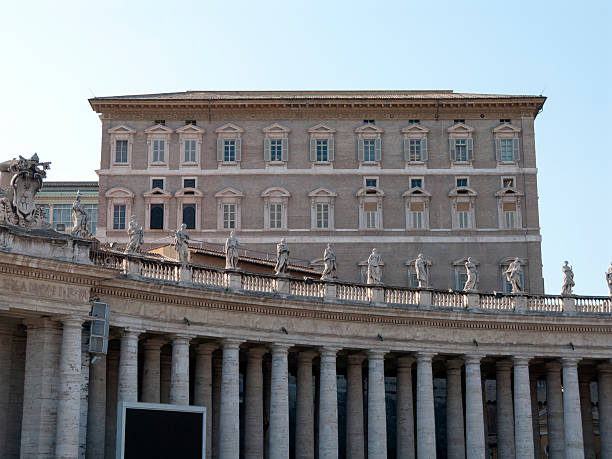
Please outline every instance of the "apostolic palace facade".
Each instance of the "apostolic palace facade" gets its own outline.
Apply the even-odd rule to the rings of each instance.
[[[35,156],[0,162],[0,281],[0,458],[122,458],[117,409],[123,401],[206,407],[206,459],[518,458],[612,458],[612,267],[608,275],[611,297],[575,296],[572,267],[564,267],[563,295],[543,295],[538,216],[533,121],[545,101],[542,97],[456,94],[447,92],[188,93],[91,99],[92,106],[101,114],[103,128],[97,239],[88,234],[87,214],[78,196],[72,207],[72,233],[54,232],[34,198],[51,166]],[[278,255],[274,274],[249,272],[243,255],[230,260],[228,235],[232,229],[243,247]],[[226,244],[227,269],[195,264],[187,259],[189,241]],[[291,257],[305,260],[322,276],[294,277],[281,264],[281,248],[289,246]],[[148,249],[159,243],[174,242],[177,260]]]

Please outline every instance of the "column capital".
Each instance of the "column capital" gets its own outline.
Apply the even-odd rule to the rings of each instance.
[[[157,337],[153,338],[149,338],[143,341],[143,349],[146,350],[159,350],[163,345],[167,343],[167,340],[160,337]]]
[[[223,350],[228,349],[239,349],[239,347],[243,342],[242,340],[226,338],[221,340],[221,346]]]
[[[579,357],[563,357],[560,359],[563,367],[563,368],[570,367],[577,367],[578,363],[583,359]]]
[[[513,356],[512,359],[513,363],[515,367],[520,366],[527,366],[529,365],[529,361],[534,357],[530,356]]]
[[[457,358],[454,358],[446,360],[446,366],[447,372],[460,371],[464,363],[463,359]]]
[[[480,365],[481,361],[485,356],[484,354],[477,353],[474,353],[470,354],[465,354],[463,357],[466,367],[468,365]]]
[[[415,355],[417,359],[418,362],[431,361],[435,355],[438,355],[434,352],[416,352]]]
[[[295,345],[294,344],[284,343],[274,343],[269,346],[269,347],[272,353],[273,354],[284,353],[288,353],[289,348],[290,348]]]
[[[209,354],[211,354],[219,347],[217,342],[206,342],[205,343],[201,343],[195,346],[195,350],[196,354],[204,355]]]
[[[384,360],[385,355],[390,351],[388,350],[381,350],[376,349],[372,350],[368,350],[367,353],[367,358],[370,360]]]
[[[247,354],[249,360],[261,360],[264,355],[268,353],[268,349],[262,346],[257,346],[255,347],[249,348]]]
[[[187,341],[187,345],[193,339],[197,337],[196,335],[192,334],[178,333],[174,333],[176,334],[170,334],[169,337],[171,339],[172,343],[183,341]]]
[[[25,319],[21,322],[29,329],[48,328],[59,328],[60,324],[55,320],[49,317],[40,317],[36,318],[31,318]]]
[[[512,369],[513,365],[513,361],[508,358],[504,358],[506,359],[499,360],[495,363],[497,372],[498,371],[509,371]]]
[[[361,353],[357,353],[353,354],[348,354],[347,359],[348,364],[353,365],[361,365],[366,358],[366,355]]]
[[[399,369],[412,369],[412,365],[416,360],[414,356],[409,355],[405,356],[398,357],[396,361],[398,370]]]
[[[77,315],[64,315],[53,318],[60,322],[61,322],[64,328],[69,327],[81,327],[86,319],[85,317]]]
[[[319,348],[319,352],[321,360],[322,359],[328,359],[333,358],[335,359],[340,348],[326,347],[321,347],[323,348]]]
[[[128,337],[133,337],[138,338],[141,334],[145,332],[145,330],[141,329],[137,329],[126,327],[127,328],[123,328],[120,334],[121,338]]]
[[[319,354],[316,351],[312,350],[303,350],[305,351],[300,351],[297,356],[298,363],[301,364],[312,364],[312,360]]]

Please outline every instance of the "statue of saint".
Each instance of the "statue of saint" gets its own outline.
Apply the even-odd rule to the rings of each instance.
[[[608,286],[609,290],[609,294],[612,298],[612,261],[606,273],[606,279]]]
[[[188,233],[186,230],[186,224],[183,223],[178,231],[176,231],[174,239],[174,247],[177,252],[179,260],[182,264],[188,264],[188,242],[190,238]]]
[[[88,221],[88,217],[81,203],[81,196],[80,191],[77,191],[76,198],[73,204],[72,209],[72,214],[73,228],[71,234],[76,237],[81,238],[89,238]]]
[[[424,259],[423,254],[418,254],[418,255],[415,261],[415,270],[417,278],[419,288],[429,288],[429,272],[426,259]]]
[[[129,224],[127,232],[128,233],[129,241],[126,247],[126,253],[134,254],[140,252],[140,246],[143,244],[144,240],[143,228],[139,226],[136,220],[136,216],[132,214]]]
[[[368,258],[367,263],[367,284],[382,284],[382,257],[378,252],[376,248],[373,248],[371,253]]]
[[[321,276],[321,279],[326,280],[333,280],[337,279],[337,268],[336,257],[332,250],[331,245],[327,243],[327,246],[324,252],[324,269]]]
[[[574,275],[572,267],[568,265],[568,261],[564,261],[564,265],[562,266],[563,278],[562,290],[561,295],[571,295],[573,288],[575,285],[574,279]]]
[[[467,273],[467,278],[463,290],[468,292],[477,290],[478,277],[478,273],[475,265],[470,257],[468,257],[465,265]]]
[[[507,281],[511,284],[512,288],[512,293],[519,293],[523,292],[523,288],[521,282],[521,277],[522,271],[520,262],[519,258],[515,258],[515,259],[509,266],[505,273]]]
[[[238,247],[241,245],[236,237],[235,231],[231,231],[231,232],[225,243],[225,249],[226,269],[237,269],[238,262],[239,258],[238,253]]]
[[[285,239],[283,237],[277,245],[277,258],[276,265],[274,269],[275,274],[281,276],[286,276],[288,268],[288,261],[290,252]]]

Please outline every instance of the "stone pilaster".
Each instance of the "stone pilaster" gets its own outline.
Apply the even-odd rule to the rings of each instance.
[[[143,366],[141,398],[143,402],[154,403],[160,403],[161,398],[161,355],[160,357],[161,347],[166,341],[158,339],[148,339],[143,344]]]
[[[515,453],[517,458],[529,458],[534,457],[533,429],[532,418],[531,399],[529,373],[529,357],[513,357],[514,391]]]
[[[118,340],[111,340],[109,342],[106,366],[107,366],[106,377],[106,403],[105,440],[104,457],[107,459],[115,459],[116,428],[117,423],[116,418],[117,412],[118,390],[119,357],[120,353]]]
[[[435,419],[433,391],[432,359],[435,354],[431,353],[421,352],[416,354],[417,360],[417,455],[418,459],[430,459],[436,457]]]
[[[5,455],[0,455],[0,457],[15,458],[19,457],[21,438],[24,394],[24,382],[26,359],[26,339],[25,330],[21,326],[16,329],[14,334],[11,348],[9,381],[10,383],[10,397],[7,410],[1,412],[6,413],[6,419],[11,421],[6,423],[6,430]]]
[[[312,360],[317,354],[311,351],[303,351],[298,354],[297,365],[296,412],[296,425],[300,427],[296,429],[296,442],[295,453],[296,459],[314,459],[314,426],[313,383]]]
[[[239,349],[240,341],[229,339],[222,341],[223,358],[222,365],[221,398],[220,405],[219,440],[219,459],[239,459],[239,453]]]
[[[346,421],[346,455],[347,459],[364,459],[365,451],[363,398],[363,393],[362,364],[365,358],[364,354],[352,354],[347,357],[347,380]]]
[[[499,459],[515,459],[514,436],[514,417],[511,380],[512,366],[512,361],[508,359],[504,359],[496,362],[496,400],[497,408],[496,412],[497,416],[497,441],[498,455]]]
[[[338,349],[334,348],[320,348],[319,415],[319,458],[332,459],[338,459],[338,425],[337,402],[336,358]]]
[[[471,459],[485,459],[485,433],[483,403],[482,381],[480,367],[482,355],[466,355],[464,359],[465,363],[466,397],[466,456]]]
[[[384,355],[389,351],[373,350],[369,350],[368,354],[368,458],[375,457],[387,457],[387,452],[386,412],[385,393],[384,368]]]
[[[138,400],[137,374],[138,364],[138,339],[140,331],[125,329],[121,335],[121,341],[119,367],[118,401],[137,402]]]
[[[413,356],[404,356],[397,359],[397,440],[396,447],[398,459],[415,459],[414,419],[412,377],[412,366],[415,360]]]
[[[178,405],[189,405],[189,344],[193,336],[187,335],[174,335],[172,338],[172,354],[171,375],[170,398],[170,403]]]
[[[246,377],[244,388],[244,400],[245,404],[244,427],[245,431],[244,438],[245,441],[244,452],[246,459],[263,459],[264,449],[263,403],[263,380],[262,359],[263,355],[267,353],[267,349],[257,347],[249,349],[248,354]]]
[[[0,413],[8,413],[11,396],[11,380],[12,361],[11,356],[13,344],[13,338],[16,328],[16,324],[12,323],[0,323]],[[0,423],[0,457],[9,457],[9,451],[8,444],[10,440],[8,435],[11,422],[10,418],[5,418],[5,422]]]
[[[561,364],[557,361],[551,361],[546,364],[546,392],[548,447],[550,456],[554,458],[563,458],[565,449],[564,428],[564,415],[561,382]]]
[[[598,387],[599,413],[600,447],[602,459],[612,459],[612,364],[608,363],[604,363],[597,366],[598,372]]]
[[[217,347],[217,343],[202,343],[195,347],[196,356],[194,382],[194,405],[206,407],[206,459],[212,459],[212,364],[212,353]]]
[[[563,370],[563,407],[565,434],[565,455],[566,459],[584,459],[584,452],[579,387],[577,365],[580,359],[576,358],[561,358]]]
[[[584,459],[596,459],[595,450],[595,441],[593,427],[593,416],[591,396],[590,383],[593,374],[590,372],[583,372],[579,374],[579,387],[580,395],[581,415],[583,435],[584,451]]]
[[[212,421],[212,445],[213,458],[216,459],[219,457],[219,447],[220,417],[222,374],[222,358],[213,355],[213,398]]]
[[[464,415],[463,407],[462,386],[461,370],[463,365],[463,361],[459,359],[452,359],[446,361],[446,371],[447,381],[446,385],[447,405],[446,413],[447,425],[447,455],[448,459],[465,459]]]
[[[172,358],[171,349],[168,353],[168,346],[163,346],[160,353],[160,403],[170,403],[171,374],[172,362]]]
[[[269,459],[270,455],[269,440],[270,428],[269,430],[270,416],[271,388],[271,359],[267,358],[264,358],[263,363],[263,402],[264,430],[265,428],[264,437],[264,455],[265,459]]]
[[[86,455],[87,459],[104,459],[105,447],[106,400],[106,392],[107,356],[101,355],[90,365],[89,380],[88,405],[87,439],[86,446]]]
[[[272,352],[271,381],[270,420],[270,433],[269,437],[270,447],[270,459],[289,459],[289,405],[288,382],[288,350],[291,345],[283,344],[275,344],[270,347]]]

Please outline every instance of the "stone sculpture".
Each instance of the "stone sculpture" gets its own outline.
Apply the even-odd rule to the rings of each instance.
[[[373,248],[371,253],[368,258],[367,263],[367,284],[382,284],[382,257],[378,252],[376,248]]]
[[[136,216],[132,214],[127,233],[128,233],[129,241],[126,247],[126,253],[131,254],[135,254],[140,252],[140,248],[144,241],[144,237],[143,228],[139,226],[136,220]]]
[[[39,229],[46,229],[50,227],[42,207],[35,204],[35,196],[42,187],[43,181],[50,166],[50,162],[40,162],[38,157],[35,153],[29,160],[21,156],[16,160],[11,160],[0,163],[0,173],[2,173],[2,182],[6,182],[10,175],[9,187],[0,191],[0,223],[5,223],[26,228]]]
[[[188,242],[190,238],[188,233],[186,230],[186,224],[183,223],[178,231],[176,231],[174,239],[174,247],[177,252],[179,260],[182,264],[187,264],[189,252],[188,251]]]
[[[512,289],[512,293],[519,293],[523,292],[523,287],[521,281],[522,268],[520,263],[519,258],[515,258],[515,259],[509,266],[505,273],[507,281],[511,284]]]
[[[467,278],[463,290],[468,292],[477,290],[478,278],[478,273],[475,265],[470,257],[468,257],[465,265],[467,273]]]
[[[337,279],[337,268],[336,257],[331,247],[331,244],[327,244],[327,246],[324,252],[324,269],[321,276],[321,279],[326,280],[333,280]]]
[[[286,276],[288,268],[288,261],[290,252],[285,239],[283,237],[277,245],[277,258],[276,265],[274,269],[275,274],[279,276]]]
[[[563,277],[563,281],[561,295],[571,295],[574,285],[575,287],[573,268],[569,266],[568,261],[564,261],[564,265],[562,267]]]
[[[77,191],[76,197],[72,207],[72,214],[73,228],[71,234],[76,237],[83,238],[87,238],[90,236],[88,228],[88,216],[83,207],[81,203],[81,196],[80,191]]]
[[[238,248],[240,244],[236,236],[235,231],[232,231],[227,239],[225,243],[225,258],[226,262],[225,269],[237,269],[239,259],[238,252]]]
[[[429,288],[429,272],[427,262],[424,258],[422,253],[418,255],[415,261],[415,270],[417,278],[418,286],[420,288]]]
[[[612,261],[606,273],[606,279],[608,286],[609,290],[609,294],[612,298]]]

